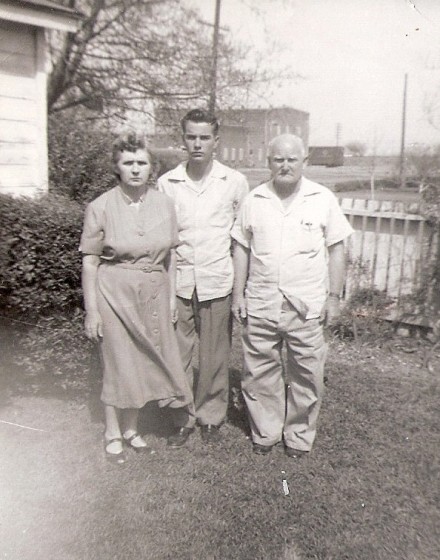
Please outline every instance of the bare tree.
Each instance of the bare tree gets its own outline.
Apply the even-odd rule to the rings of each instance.
[[[350,141],[352,142],[348,142],[345,146],[354,156],[364,156],[366,153],[367,149],[367,145],[359,141]]]
[[[52,33],[51,41],[52,70],[49,77],[48,92],[48,110],[52,113],[79,106],[97,110],[107,116],[123,116],[128,109],[148,112],[154,102],[175,108],[190,103],[206,103],[209,97],[212,31],[209,26],[201,25],[196,12],[186,8],[177,0],[65,0],[65,6],[79,10],[85,16],[77,33]],[[224,107],[236,103],[249,89],[276,84],[290,76],[286,73],[266,72],[260,65],[249,68],[241,62],[246,59],[246,50],[233,44],[223,33],[219,40],[217,95],[218,105]]]
[[[430,125],[437,130],[440,130],[440,82],[438,77],[440,68],[440,49],[437,48],[431,51],[426,57],[424,61],[424,70],[430,73],[425,84],[423,86],[424,90],[423,101],[423,110],[427,120]]]
[[[424,100],[424,111],[426,115],[428,121],[430,125],[434,127],[435,129],[440,130],[440,84],[437,89],[430,93],[425,95]]]
[[[413,144],[406,152],[406,156],[407,166],[409,173],[412,177],[420,182],[421,191],[432,183],[432,179],[438,179],[440,172],[440,145]]]

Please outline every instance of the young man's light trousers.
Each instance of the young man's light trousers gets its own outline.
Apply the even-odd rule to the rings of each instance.
[[[306,320],[284,299],[278,322],[270,320],[248,316],[247,323],[243,336],[245,371],[242,382],[243,395],[248,409],[253,441],[259,444],[271,446],[284,439],[286,446],[305,451],[311,450],[316,434],[317,421],[324,389],[323,377],[327,346],[324,337],[323,326],[319,319]],[[283,369],[282,350],[284,342],[286,350],[286,363]]]
[[[178,308],[177,337],[184,368],[187,373],[190,386],[194,388],[194,394],[195,414],[200,425],[219,425],[226,419],[228,403],[229,375],[229,359],[231,344],[231,296],[200,302],[195,290],[192,299],[177,298]],[[199,375],[194,380],[192,364],[193,352],[197,333],[199,337]]]

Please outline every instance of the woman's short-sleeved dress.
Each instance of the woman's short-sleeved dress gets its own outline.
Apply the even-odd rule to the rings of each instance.
[[[182,366],[170,313],[169,279],[163,264],[170,250],[178,241],[177,224],[173,203],[167,196],[153,189],[148,189],[141,202],[133,204],[118,186],[97,198],[87,206],[80,248],[84,254],[98,255],[100,259],[97,277],[97,289],[98,307],[103,323],[103,335],[100,345],[103,368],[103,388],[101,398],[104,403],[119,408],[140,408],[150,401],[158,401],[159,406],[181,407],[192,403],[191,391]]]

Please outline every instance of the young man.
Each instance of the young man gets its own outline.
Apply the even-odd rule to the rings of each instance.
[[[325,316],[331,322],[339,313],[339,299],[345,275],[344,239],[352,233],[352,229],[342,212],[335,196],[326,188],[301,176],[305,157],[302,139],[288,134],[275,138],[270,144],[268,161],[271,172],[271,180],[253,190],[244,201],[232,234],[237,243],[234,252],[235,277],[232,309],[235,318],[244,324],[243,345],[246,370],[241,384],[250,419],[254,453],[267,454],[278,441],[284,440],[286,456],[299,457],[311,450],[316,434],[316,426],[324,388],[323,373],[327,347],[323,330]],[[281,353],[283,343],[287,351],[287,361],[283,372]]]
[[[220,439],[219,428],[226,417],[228,401],[229,376],[228,363],[230,350],[231,322],[230,300],[233,282],[233,270],[230,233],[243,199],[249,190],[247,180],[242,174],[223,165],[214,159],[214,153],[218,143],[218,123],[215,117],[202,110],[194,109],[185,115],[181,122],[184,144],[188,153],[188,160],[159,178],[158,188],[174,200],[177,214],[179,234],[179,245],[177,249],[177,335],[184,367],[194,390],[194,400],[197,420],[200,426],[203,441],[208,444],[215,443]],[[168,443],[171,447],[179,447],[185,443],[194,428],[184,427],[169,438]],[[197,379],[193,379],[192,357],[197,334],[199,338],[199,373]]]

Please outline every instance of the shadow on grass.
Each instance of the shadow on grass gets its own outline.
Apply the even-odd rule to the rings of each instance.
[[[229,374],[230,384],[229,388],[228,419],[228,423],[240,429],[246,436],[250,436],[250,429],[246,410],[246,406],[241,391],[241,372],[235,368],[230,368]]]
[[[150,402],[143,407],[140,414],[139,427],[141,433],[154,435],[158,437],[168,437],[175,429],[172,418],[173,410],[165,408],[161,409],[157,406],[156,402]],[[236,368],[231,368],[229,372],[230,383],[227,416],[227,423],[239,428],[246,436],[250,434],[245,405],[241,395],[240,384],[240,373]],[[195,367],[195,377],[196,379],[199,371]]]
[[[8,321],[0,321],[0,410],[13,404],[15,398],[30,396],[86,404],[92,424],[104,424],[104,408],[100,399],[102,384],[102,376],[99,355],[96,347],[91,347],[89,359],[86,357],[81,366],[70,368],[61,375],[53,372],[57,370],[48,360],[44,370],[40,367],[35,367],[36,373],[32,371],[33,360],[29,358],[25,365],[20,365],[17,359],[23,352],[20,343],[27,329],[12,324]],[[140,413],[139,429],[142,433],[164,438],[168,437],[175,429],[172,419],[172,410],[159,408],[156,402],[150,402],[143,407]],[[228,403],[227,423],[239,428],[245,435],[249,435],[249,429],[244,401],[241,394],[239,369],[231,367],[229,371],[230,387]],[[195,367],[195,380],[199,372]]]

